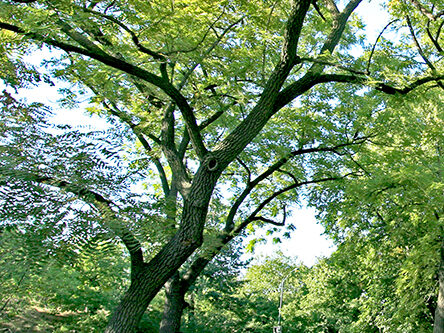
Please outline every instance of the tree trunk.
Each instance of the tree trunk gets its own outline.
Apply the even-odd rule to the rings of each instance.
[[[198,171],[190,196],[195,199],[191,201],[185,200],[182,215],[182,222],[179,230],[169,242],[161,249],[159,253],[141,268],[136,274],[132,274],[131,283],[130,287],[111,317],[107,327],[104,333],[134,333],[143,314],[151,301],[168,280],[180,267],[194,251],[202,244],[203,238],[203,230],[205,223],[209,201],[213,189],[218,176],[218,174],[207,177]]]
[[[215,147],[211,153],[205,154],[205,147],[200,147],[198,135],[192,131],[194,119],[188,120],[187,125],[193,146],[204,155],[190,187],[188,181],[188,177],[183,169],[183,165],[176,165],[177,155],[168,157],[170,151],[165,151],[170,166],[181,176],[178,180],[184,200],[184,204],[180,227],[176,234],[144,268],[140,274],[135,274],[130,287],[112,316],[105,333],[134,333],[145,309],[160,289],[188,258],[203,242],[203,232],[209,203],[215,186],[221,174],[225,169],[261,131],[272,116],[279,111],[275,104],[281,88],[297,61],[297,46],[304,20],[310,5],[311,0],[303,0],[296,2],[289,17],[281,59],[268,80],[257,104],[249,114],[226,138]],[[181,104],[182,116],[186,119],[191,111],[184,98],[173,86],[166,83],[149,73],[134,66],[125,64],[126,72],[149,82],[147,78],[156,78],[156,84],[168,94],[176,104]],[[120,69],[120,64],[116,66],[116,58],[104,58],[98,60]],[[313,85],[307,85],[305,91],[309,89]]]
[[[155,296],[147,295],[146,300],[142,302],[143,294],[143,289],[139,287],[140,283],[136,285],[132,283],[129,289],[125,294],[119,305],[114,312],[105,331],[107,333],[132,333],[136,332],[137,327],[146,309],[150,299]]]
[[[160,251],[158,255],[147,264],[132,278],[131,284],[112,316],[104,333],[133,333],[135,332],[143,314],[151,301],[167,281],[181,265],[201,243],[201,239],[198,239],[194,242],[184,242],[182,237],[176,235],[171,242]]]
[[[237,235],[243,228],[236,233],[229,235],[220,235],[220,244],[211,251],[203,256],[197,258],[190,266],[183,276],[182,278],[178,271],[169,281],[166,286],[166,298],[164,308],[164,310],[159,333],[167,333],[176,332],[180,330],[181,317],[186,306],[185,299],[186,294],[208,264],[220,251],[223,247],[225,245]]]
[[[180,257],[185,257],[184,260],[192,253],[193,246],[188,246],[186,252],[182,252],[181,255],[171,256],[165,260],[155,260],[146,265],[142,271],[133,279],[129,288],[111,317],[107,327],[104,333],[134,333],[137,329],[139,323],[146,309],[151,301],[174,272],[179,268],[180,264],[174,263],[168,265],[168,259],[172,259],[176,260]]]
[[[444,245],[441,251],[441,258],[440,267],[438,273],[438,282],[439,287],[437,304],[435,312],[434,324],[434,328],[433,333],[444,333]]]
[[[176,272],[173,277],[169,280],[165,286],[165,293],[166,295],[165,299],[164,310],[162,318],[160,325],[159,333],[170,333],[179,332],[181,324],[181,319],[184,309],[186,305],[184,298],[188,288],[182,288],[181,278],[178,272]]]

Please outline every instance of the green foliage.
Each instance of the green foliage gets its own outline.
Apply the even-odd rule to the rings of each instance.
[[[2,228],[0,248],[1,253],[0,270],[2,276],[1,287],[1,314],[0,325],[16,330],[22,330],[20,318],[26,318],[28,312],[40,312],[43,320],[39,323],[43,330],[62,332],[74,329],[78,332],[101,332],[105,326],[107,317],[120,297],[128,282],[128,263],[122,255],[122,249],[117,246],[103,246],[108,243],[98,239],[93,239],[83,246],[76,246],[71,256],[67,256],[67,250],[65,249],[50,253],[42,246],[37,246],[35,235],[8,228]],[[27,324],[32,326],[37,325],[37,319],[28,323],[22,319]],[[62,313],[58,320],[50,316]]]
[[[47,118],[50,112],[44,105],[22,102],[6,91],[0,97],[2,116],[0,123],[0,221],[6,249],[21,237],[32,245],[4,260],[23,261],[3,280],[8,294],[23,283],[20,267],[30,267],[31,280],[45,287],[34,292],[55,306],[77,311],[82,306],[102,311],[100,304],[112,303],[118,290],[110,276],[104,276],[103,267],[111,266],[122,280],[122,253],[112,240],[116,235],[125,243],[134,260],[149,262],[169,240],[193,244],[185,251],[176,251],[172,257],[186,253],[205,254],[209,259],[226,238],[262,227],[271,236],[282,226],[286,235],[295,229],[287,220],[287,207],[308,197],[317,208],[328,233],[352,253],[357,267],[346,265],[340,249],[337,256],[310,269],[300,266],[293,282],[293,296],[283,314],[294,313],[293,327],[308,331],[371,331],[376,328],[409,331],[428,329],[425,300],[433,299],[437,289],[433,281],[439,259],[437,254],[442,234],[442,171],[443,111],[442,89],[442,49],[438,42],[442,15],[430,17],[443,11],[439,1],[431,0],[424,5],[395,0],[386,1],[396,36],[381,35],[375,44],[365,39],[362,21],[353,14],[346,25],[347,10],[359,3],[351,1],[340,15],[333,1],[324,2],[317,11],[314,4],[288,20],[292,2],[227,0],[83,1],[79,0],[29,1],[0,1],[0,78],[11,91],[42,82],[59,85],[61,107],[72,108],[87,99],[87,111],[108,119],[111,129],[102,131],[51,125]],[[269,305],[276,296],[280,274],[261,279],[262,271],[286,271],[296,265],[272,260],[248,270],[246,283],[240,283],[229,273],[225,287],[216,272],[202,278],[195,311],[210,324],[223,330],[270,330],[277,310]],[[50,49],[41,66],[30,64],[29,57],[46,44]],[[158,302],[143,324],[155,328],[159,312]],[[285,29],[296,26],[303,21],[302,32],[285,40]],[[205,314],[220,311],[222,305],[224,321]],[[205,332],[201,324],[189,318],[188,324]],[[36,257],[47,259],[46,264],[30,263]],[[191,248],[203,236],[202,249]],[[178,230],[187,236],[171,238]],[[166,261],[181,264],[188,258]],[[157,280],[166,282],[168,272]],[[25,254],[33,249],[38,256]]]
[[[20,326],[19,316],[27,317],[28,311],[35,312],[31,306],[39,306],[44,313],[66,311],[72,313],[59,326],[48,326],[49,331],[64,331],[74,328],[80,332],[103,331],[107,317],[126,288],[129,270],[127,259],[121,247],[112,239],[116,236],[108,230],[109,216],[95,206],[94,198],[104,196],[115,199],[120,208],[119,215],[126,224],[134,229],[136,235],[141,236],[154,230],[147,222],[150,215],[156,216],[154,206],[129,191],[129,187],[140,179],[137,172],[128,173],[126,159],[131,156],[119,151],[121,140],[112,142],[118,135],[118,127],[105,132],[91,131],[86,128],[73,129],[69,126],[54,126],[49,119],[51,113],[49,109],[38,103],[28,104],[17,100],[5,90],[1,96],[2,116],[0,126],[1,134],[0,165],[2,172],[0,183],[1,220],[0,229],[1,304],[2,314]],[[42,327],[52,324],[42,321]],[[156,237],[156,233],[151,233],[151,237]],[[162,231],[157,232],[164,237]]]
[[[241,260],[242,251],[238,245],[239,240],[231,243],[227,246],[207,265],[205,269],[191,288],[189,294],[186,298],[187,306],[185,309],[182,323],[181,330],[185,332],[204,332],[225,331],[234,332],[241,331],[244,324],[243,312],[245,307],[249,307],[254,306],[253,302],[248,302],[239,292],[244,282],[239,281],[239,277],[248,263]]]
[[[354,162],[358,163],[362,169],[362,175],[349,181],[322,188],[312,197],[321,212],[320,216],[330,233],[348,249],[355,248],[349,258],[356,264],[353,270],[359,272],[364,294],[359,299],[360,308],[364,309],[356,326],[374,323],[376,327],[407,332],[430,331],[433,320],[434,303],[437,293],[436,275],[440,262],[440,252],[443,230],[442,218],[444,205],[442,193],[443,188],[441,147],[443,142],[443,101],[441,95],[429,90],[412,94],[410,99],[393,99],[387,101],[384,112],[387,116],[386,132],[355,156]]]

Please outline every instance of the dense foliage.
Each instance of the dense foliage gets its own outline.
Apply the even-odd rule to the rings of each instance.
[[[356,11],[361,1],[265,1],[221,0],[208,2],[192,0],[121,1],[117,0],[1,0],[0,5],[0,76],[6,89],[0,97],[2,104],[0,166],[0,223],[3,254],[17,243],[18,253],[4,256],[3,267],[22,259],[15,269],[5,269],[5,305],[10,304],[11,294],[29,282],[47,287],[35,291],[33,298],[50,299],[52,306],[78,312],[83,307],[99,315],[112,311],[105,332],[135,332],[138,328],[174,332],[180,329],[205,330],[204,321],[221,331],[271,329],[277,311],[266,307],[276,295],[280,275],[267,274],[269,287],[254,275],[264,270],[294,269],[291,260],[274,260],[250,269],[241,283],[235,261],[219,260],[216,271],[209,263],[223,250],[236,259],[240,245],[235,238],[262,227],[271,235],[280,229],[285,238],[296,228],[289,220],[289,207],[305,198],[319,210],[319,219],[340,246],[337,254],[312,268],[300,267],[297,274],[304,283],[293,282],[291,302],[281,315],[292,313],[294,330],[317,331],[430,330],[434,316],[434,331],[442,332],[444,325],[444,278],[442,150],[443,116],[442,32],[444,11],[440,0],[389,0],[384,3],[391,20],[377,37],[368,38]],[[23,100],[15,95],[40,82],[59,86],[62,108],[74,107],[87,100],[86,109],[110,122],[107,130],[50,125],[48,106]],[[33,65],[27,60],[43,48],[41,65]],[[159,297],[166,299],[160,320]],[[225,320],[214,322],[214,312],[224,315]],[[196,299],[192,308],[189,304],[189,292]],[[29,266],[29,280],[24,268]]]

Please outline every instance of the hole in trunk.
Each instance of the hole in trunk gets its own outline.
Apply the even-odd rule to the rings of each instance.
[[[211,171],[217,170],[216,169],[218,165],[217,160],[215,159],[210,159],[208,162],[208,169]]]

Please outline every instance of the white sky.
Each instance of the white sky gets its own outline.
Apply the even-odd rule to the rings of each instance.
[[[281,251],[285,256],[294,257],[307,266],[311,266],[316,263],[318,257],[328,257],[335,249],[334,243],[323,234],[324,228],[316,221],[315,214],[315,210],[310,207],[294,208],[292,216],[287,219],[296,226],[296,230],[292,232],[291,239],[285,239],[281,238],[282,243],[273,245],[272,240],[273,236],[265,237],[263,232],[256,233],[255,237],[263,237],[268,239],[267,243],[262,243],[256,246],[254,253],[254,257],[259,261],[265,257],[270,256],[279,251]],[[245,258],[249,257],[252,255],[246,254]]]
[[[291,239],[285,240],[280,244],[272,244],[271,239],[274,236],[269,237],[270,241],[265,244],[260,244],[256,246],[255,257],[261,257],[272,254],[280,250],[286,255],[296,257],[306,265],[310,266],[314,264],[319,256],[329,256],[335,249],[333,242],[323,235],[324,228],[316,222],[315,213],[315,209],[304,207],[293,209],[293,213],[290,219],[297,229],[293,233]],[[367,28],[370,43],[374,42],[378,34],[389,21],[388,15],[385,11],[381,9],[379,0],[375,1],[364,1],[358,8],[357,14],[363,18]],[[106,121],[96,116],[91,118],[82,114],[78,108],[73,110],[62,110],[56,113],[54,120],[57,123],[68,123],[72,125],[90,125],[93,127],[106,128]],[[55,106],[60,97],[57,90],[59,87],[53,87],[47,84],[43,83],[36,88],[20,92],[20,97],[25,97],[30,101],[36,101]],[[33,56],[33,64],[38,65],[43,56],[39,57]],[[0,83],[0,89],[4,88]]]

